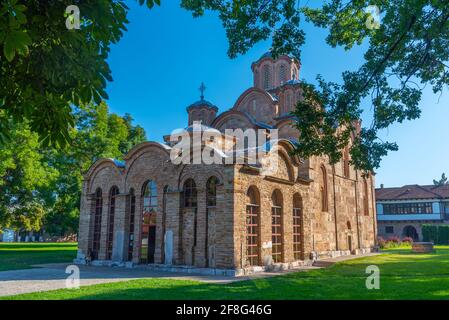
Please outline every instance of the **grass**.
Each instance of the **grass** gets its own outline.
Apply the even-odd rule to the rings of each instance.
[[[324,269],[295,273],[271,278],[243,281],[225,285],[209,284],[193,281],[158,279],[145,279],[83,287],[73,290],[60,290],[6,297],[8,299],[183,299],[214,299],[218,300],[233,299],[449,299],[449,246],[438,246],[436,252],[431,254],[411,254],[410,249],[398,248],[387,250],[385,254],[345,261]],[[368,290],[365,285],[367,275],[365,272],[368,265],[377,265],[380,269],[380,290]]]
[[[32,265],[38,264],[70,262],[76,257],[77,243],[0,243],[0,271],[32,268]]]

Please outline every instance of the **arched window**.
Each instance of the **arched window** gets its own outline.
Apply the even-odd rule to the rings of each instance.
[[[252,186],[248,190],[247,194],[246,215],[246,251],[247,265],[256,266],[260,264],[260,202],[260,198],[259,193],[256,187]]]
[[[286,67],[283,63],[281,66],[280,64],[279,71],[279,83],[282,84],[287,81],[286,68]]]
[[[349,161],[350,163],[349,156],[349,151],[347,146],[344,150],[343,155],[343,173],[346,178],[349,178],[350,174],[350,166]]]
[[[283,258],[283,240],[282,242],[283,234],[282,217],[283,205],[283,201],[281,192],[279,190],[275,190],[272,195],[272,254],[273,262],[277,263],[282,262]]]
[[[363,178],[363,188],[364,192],[363,195],[364,213],[365,216],[369,216],[369,201],[368,186],[366,178]]]
[[[131,188],[129,194],[129,229],[128,250],[128,261],[132,261],[133,256],[134,242],[135,238],[134,234],[135,228],[135,211],[136,205],[135,207],[136,201],[135,192],[133,188]]]
[[[291,95],[288,91],[288,93],[286,93],[285,111],[286,111],[290,110],[292,102],[291,104]]]
[[[269,65],[264,65],[263,68],[263,85],[264,89],[270,89],[271,87],[271,78],[270,69]]]
[[[143,263],[154,263],[155,242],[156,238],[156,221],[158,204],[157,191],[157,186],[154,181],[150,180],[144,184],[142,191],[142,198],[143,202],[142,209],[142,218],[141,241],[141,246],[140,261]]]
[[[189,208],[196,208],[197,206],[197,192],[196,185],[193,179],[188,179],[184,184],[183,192],[184,202],[184,207]]]
[[[301,230],[302,226],[302,201],[301,196],[296,192],[293,196],[293,252],[295,260],[300,260],[302,253],[302,247],[301,238],[302,234]]]
[[[106,251],[106,260],[111,260],[112,258],[113,241],[114,233],[114,226],[116,202],[116,198],[119,193],[118,187],[114,186],[113,186],[110,191],[109,196],[109,209],[107,234]]]
[[[101,230],[102,210],[103,202],[102,195],[102,191],[99,187],[95,193],[95,204],[93,233],[92,250],[91,254],[91,258],[92,260],[96,260],[98,259],[98,255],[100,248]]]
[[[219,181],[214,175],[213,177],[209,178],[206,185],[206,200],[207,206],[216,206],[216,188]]]
[[[320,188],[321,196],[321,208],[323,212],[328,211],[328,192],[327,173],[325,167],[323,166],[325,165],[321,166],[321,184]]]

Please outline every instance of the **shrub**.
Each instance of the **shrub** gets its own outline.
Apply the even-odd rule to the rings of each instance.
[[[422,225],[422,227],[423,241],[428,242],[432,242],[436,244],[438,244],[438,229],[437,225]]]
[[[413,243],[413,238],[409,237],[405,237],[402,239],[402,243],[409,243],[409,244]]]
[[[428,242],[432,242],[435,244],[443,244],[441,245],[449,244],[449,226],[447,225],[423,225],[422,227],[423,241]]]
[[[447,225],[438,225],[437,228],[437,233],[438,243],[436,244],[440,244],[444,245],[449,244],[449,226]]]
[[[391,236],[393,237],[389,237],[387,240],[387,242],[390,242],[399,244],[401,242],[399,237],[395,236]]]

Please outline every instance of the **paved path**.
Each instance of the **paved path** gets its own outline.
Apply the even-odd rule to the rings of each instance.
[[[329,258],[318,260],[314,262],[313,266],[325,268],[330,266],[338,262],[340,262],[364,257],[375,256],[383,253],[373,252],[369,253],[357,255],[353,255],[341,256],[333,258]]]
[[[200,281],[210,283],[222,284],[245,280],[269,277],[284,274],[291,272],[303,271],[311,269],[316,269],[316,267],[302,267],[298,269],[276,272],[267,272],[239,277],[230,277],[210,275],[204,275],[188,273],[179,273],[155,271],[149,270],[144,267],[137,267],[130,269],[119,267],[79,266],[80,270],[80,285],[83,286],[106,283],[117,282],[148,278],[158,278],[190,280]],[[66,280],[69,275],[65,273],[66,267],[70,264],[48,264],[46,265],[39,265],[32,269],[14,270],[0,272],[0,296],[6,296],[26,293],[55,290],[66,288]]]

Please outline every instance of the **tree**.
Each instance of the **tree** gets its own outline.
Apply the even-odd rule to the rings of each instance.
[[[448,185],[449,183],[449,182],[445,174],[446,173],[442,173],[441,178],[438,180],[433,180],[433,184],[436,186]]]
[[[32,133],[27,125],[18,125],[10,124],[10,130],[11,140],[6,144],[1,146],[0,159],[0,229],[7,228],[11,228],[15,230],[36,231],[41,228],[46,208],[48,208],[49,203],[45,201],[43,195],[45,191],[57,177],[58,172],[52,167],[42,161],[43,157],[39,151],[38,137],[36,133]]]
[[[1,146],[0,161],[0,229],[11,228],[17,231],[38,231],[42,229],[52,235],[65,235],[77,232],[79,220],[79,209],[83,175],[97,158],[110,157],[120,159],[135,145],[146,140],[145,131],[139,126],[133,125],[132,117],[128,115],[121,117],[115,114],[109,114],[108,107],[104,102],[98,106],[91,104],[74,110],[75,127],[70,132],[72,144],[63,148],[44,147],[38,140],[38,135],[30,130],[28,125],[22,124],[11,124],[9,131],[11,136],[7,143]]]
[[[94,161],[100,158],[113,158],[120,159],[135,145],[146,140],[145,131],[139,126],[134,126],[132,117],[127,113],[124,117],[108,112],[108,107],[104,102],[99,105],[92,104],[74,109],[75,127],[71,132],[71,145],[64,148],[47,148],[45,161],[51,166],[58,170],[60,176],[47,188],[49,196],[53,199],[51,208],[47,212],[44,222],[45,229],[49,234],[61,236],[77,232],[79,220],[79,211],[83,174],[87,171]],[[53,196],[56,190],[56,197]]]
[[[318,87],[304,82],[303,90],[304,99],[298,104],[294,114],[297,120],[296,125],[301,134],[295,151],[299,156],[328,155],[332,164],[339,161],[344,147],[350,144],[351,162],[357,168],[370,172],[379,166],[381,158],[398,147],[394,142],[382,141],[378,136],[378,131],[387,128],[394,123],[419,118],[420,112],[419,103],[423,86],[430,85],[435,93],[442,93],[449,83],[449,7],[446,0],[329,0],[316,9],[306,4],[300,8],[295,0],[233,1],[182,0],[182,5],[196,16],[201,16],[208,10],[218,11],[230,41],[229,53],[230,57],[246,52],[256,41],[272,38],[273,54],[297,54],[305,40],[300,23],[300,13],[315,26],[329,30],[326,41],[331,47],[342,46],[347,50],[368,40],[369,46],[365,54],[365,62],[358,70],[351,72],[347,71],[342,74],[342,84],[330,83],[318,76]],[[359,119],[362,111],[372,109],[372,123],[365,127],[359,127]],[[380,25],[373,24],[373,16],[365,10],[371,6],[377,7],[382,18]]]
[[[4,0],[0,4],[0,141],[4,141],[8,135],[9,121],[19,122],[26,118],[32,131],[37,132],[45,145],[63,145],[70,141],[70,131],[75,125],[75,118],[71,111],[73,106],[78,107],[94,101],[98,104],[107,97],[105,90],[106,82],[112,80],[110,69],[106,61],[112,43],[118,42],[126,29],[128,7],[123,1],[107,0],[62,1],[58,0],[36,1]],[[80,11],[80,30],[67,30],[66,19],[73,19],[73,15],[68,17],[63,15],[70,4],[76,4]],[[155,4],[160,4],[160,0],[138,0],[140,4],[146,3],[150,9]]]
[[[419,104],[423,86],[430,85],[435,93],[442,93],[449,83],[449,7],[446,0],[329,0],[314,8],[307,2],[301,7],[296,0],[181,0],[181,6],[198,18],[208,11],[216,12],[223,23],[229,42],[228,55],[232,58],[245,53],[257,42],[272,38],[272,55],[291,54],[299,57],[301,46],[306,42],[301,23],[302,16],[316,26],[328,30],[327,44],[334,47],[341,46],[348,50],[364,42],[368,44],[364,63],[357,71],[343,72],[341,84],[330,83],[318,76],[318,86],[303,82],[304,99],[298,104],[295,112],[297,129],[301,132],[295,152],[301,156],[328,155],[332,164],[339,161],[344,147],[350,144],[351,162],[356,168],[371,171],[379,166],[381,158],[398,147],[395,143],[380,140],[377,133],[395,123],[418,118],[421,111]],[[111,80],[110,71],[106,61],[111,44],[119,40],[126,29],[128,7],[121,1],[94,0],[78,1],[81,14],[81,29],[68,33],[61,17],[66,5],[59,1],[29,1],[24,5],[15,0],[6,0],[0,6],[0,43],[3,47],[0,63],[0,137],[7,134],[5,123],[10,120],[28,119],[32,130],[39,133],[45,143],[64,143],[70,139],[70,130],[75,124],[71,109],[93,101],[98,103],[107,96],[104,90],[107,81]],[[372,124],[360,127],[359,119],[363,110],[372,110]],[[378,9],[382,20],[378,26],[373,17],[366,9],[373,6]],[[146,0],[148,7],[161,4],[159,0]]]

